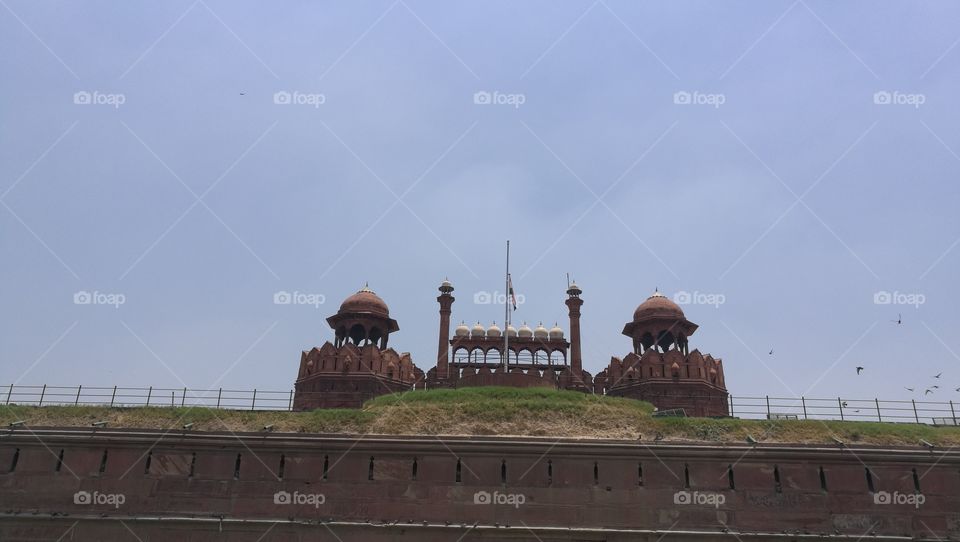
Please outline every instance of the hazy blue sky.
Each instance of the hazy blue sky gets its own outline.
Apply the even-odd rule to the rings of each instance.
[[[585,368],[594,373],[631,348],[621,326],[656,286],[669,296],[684,291],[724,303],[684,305],[688,318],[701,326],[690,345],[723,358],[732,394],[917,398],[936,372],[945,372],[934,400],[960,399],[957,271],[960,266],[960,113],[960,6],[954,2],[591,2],[247,2],[210,0],[157,2],[49,2],[1,0],[0,19],[0,384],[133,385],[290,389],[302,351],[332,338],[324,319],[366,281],[388,304],[401,329],[389,342],[428,370],[436,361],[438,284],[447,275],[455,286],[454,321],[502,321],[502,307],[473,303],[476,292],[502,292],[504,239],[512,240],[515,285],[526,300],[514,318],[566,327],[565,272],[582,285]],[[281,290],[325,297],[321,306],[274,304]],[[98,301],[124,300],[119,307],[73,302],[77,292],[99,292]],[[474,103],[479,91],[502,103]]]

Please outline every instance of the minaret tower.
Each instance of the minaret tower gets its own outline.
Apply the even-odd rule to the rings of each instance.
[[[573,383],[579,387],[583,385],[582,370],[580,329],[580,308],[584,302],[579,298],[582,291],[575,282],[569,285],[567,292],[568,298],[565,302],[569,309],[570,329],[570,357],[571,375],[573,379]]]
[[[437,298],[440,308],[440,321],[436,379],[443,381],[449,377],[449,356],[450,322],[451,308],[455,299],[452,295],[454,288],[449,280],[445,279],[438,288],[441,293]]]

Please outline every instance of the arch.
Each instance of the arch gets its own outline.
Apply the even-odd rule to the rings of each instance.
[[[352,342],[352,344],[359,346],[366,337],[368,332],[362,324],[357,323],[352,326],[349,331],[349,338]]]

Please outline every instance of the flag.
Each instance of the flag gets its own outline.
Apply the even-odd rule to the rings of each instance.
[[[513,310],[517,310],[517,304],[513,286],[512,283],[512,278],[508,273],[507,277],[508,281],[508,293]]]

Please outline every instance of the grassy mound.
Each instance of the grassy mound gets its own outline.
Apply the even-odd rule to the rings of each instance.
[[[276,432],[448,435],[513,435],[619,439],[653,441],[744,442],[749,434],[758,441],[833,444],[833,436],[849,443],[900,445],[916,445],[920,439],[943,446],[960,446],[960,428],[888,423],[799,420],[759,420],[680,418],[652,418],[653,406],[648,403],[627,399],[540,388],[514,388],[485,387],[454,390],[433,390],[378,397],[366,403],[362,410],[326,409],[304,412],[247,411],[183,407],[114,408],[87,406],[0,406],[0,423],[6,425],[15,420],[25,420],[29,427],[89,426],[92,422],[104,420],[112,427],[121,427],[178,430],[186,423],[193,423],[193,430],[226,431],[259,431],[266,425],[273,425]]]

